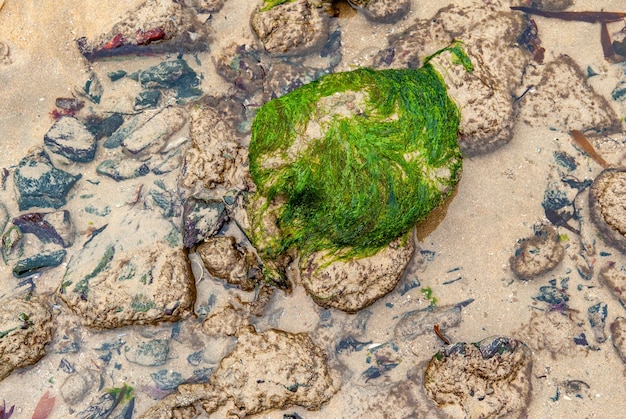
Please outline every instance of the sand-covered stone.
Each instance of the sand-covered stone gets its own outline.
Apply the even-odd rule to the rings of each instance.
[[[76,118],[69,116],[63,116],[58,119],[44,136],[44,143],[52,152],[67,158],[72,161],[81,163],[93,161],[96,151],[96,140],[94,135]]]
[[[615,349],[622,361],[626,364],[626,318],[622,317],[617,317],[614,322],[612,322],[610,326],[611,334],[613,345]]]
[[[620,263],[610,262],[602,268],[599,273],[599,280],[611,293],[620,303],[622,306],[626,307],[626,267]]]
[[[198,246],[196,250],[203,261],[206,269],[212,276],[226,281],[227,283],[238,286],[242,289],[248,291],[253,290],[260,276],[260,266],[254,253],[248,249],[238,244],[235,238],[231,236],[218,236],[207,238],[203,243]]]
[[[626,205],[626,170],[619,168],[610,168],[605,170],[596,177],[590,189],[589,196],[589,202],[591,213],[591,217],[601,236],[609,244],[617,248],[623,252],[626,252],[626,212],[623,210]]]
[[[178,390],[144,413],[141,418],[173,418],[177,409],[201,405],[208,414],[218,417],[252,415],[296,405],[311,410],[317,410],[332,397],[336,390],[325,362],[323,351],[313,343],[306,333],[295,334],[272,329],[257,334],[252,327],[243,328],[238,338],[238,343],[234,351],[223,359],[207,384],[186,384],[179,386]]]
[[[355,6],[360,9],[366,18],[371,21],[381,23],[394,23],[406,16],[410,9],[411,5],[411,0],[349,0],[350,4]]]
[[[424,386],[429,397],[448,415],[452,417],[478,418],[511,416],[512,417],[522,417],[526,411],[530,396],[531,386],[532,352],[523,342],[507,337],[500,336],[488,338],[476,343],[457,343],[446,347],[433,356],[425,371]]]
[[[537,229],[533,236],[519,240],[515,247],[514,254],[510,259],[510,265],[513,272],[519,279],[530,280],[554,269],[564,259],[565,250],[555,229],[549,225],[544,225]]]
[[[346,261],[335,261],[329,265],[327,256],[322,252],[317,252],[302,260],[300,265],[302,282],[307,291],[316,303],[325,308],[335,308],[348,312],[354,313],[370,305],[383,296],[393,290],[402,276],[413,254],[415,246],[412,236],[405,238],[396,239],[388,246],[372,256],[361,258],[356,258]]]
[[[100,329],[114,328],[134,324],[153,324],[163,321],[177,321],[191,314],[195,297],[195,284],[188,260],[181,246],[176,241],[179,233],[169,221],[149,211],[142,210],[130,211],[119,225],[106,227],[86,242],[81,250],[75,254],[69,262],[58,294],[71,310],[78,314],[84,325]],[[117,235],[115,229],[133,233]]]
[[[251,18],[251,24],[252,28],[268,53],[278,55],[290,55],[308,53],[322,46],[328,37],[328,17],[323,7],[323,2],[318,0],[294,0],[271,6],[269,1],[265,1],[261,7],[254,12]]]
[[[52,339],[52,316],[46,305],[34,298],[27,300],[13,298],[3,301],[0,305],[0,380],[6,378],[13,370],[35,364],[46,354],[45,347]]]

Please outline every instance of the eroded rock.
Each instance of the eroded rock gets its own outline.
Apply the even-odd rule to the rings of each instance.
[[[349,0],[350,3],[358,7],[363,13],[366,18],[371,21],[381,23],[394,23],[406,16],[410,9],[411,4],[411,0]]]
[[[255,279],[260,276],[260,267],[255,254],[248,249],[239,245],[234,237],[228,236],[218,236],[205,239],[204,243],[200,244],[196,250],[202,259],[207,270],[212,276],[226,281],[227,283],[238,286],[245,291],[249,291],[254,289],[256,283]]]
[[[459,343],[448,346],[433,356],[425,371],[424,386],[429,397],[447,414],[453,417],[479,418],[490,417],[502,417],[508,415],[519,417],[524,415],[529,401],[531,388],[532,355],[530,350],[524,343],[511,338],[499,336],[488,338],[473,344]]]
[[[610,168],[605,170],[596,177],[590,189],[589,198],[589,202],[591,213],[591,217],[602,237],[609,244],[617,248],[623,252],[626,252],[626,214],[623,209],[626,205],[626,170],[618,168]]]
[[[510,265],[512,270],[518,278],[525,280],[529,280],[548,272],[555,268],[563,259],[565,251],[563,246],[560,242],[559,237],[555,229],[549,225],[545,225],[536,230],[535,234],[531,237],[520,240],[516,246],[514,255],[510,260]]]
[[[52,316],[46,305],[34,298],[28,301],[20,299],[13,299],[5,300],[0,306],[0,380],[6,378],[13,370],[35,364],[46,354],[45,347],[52,339]]]

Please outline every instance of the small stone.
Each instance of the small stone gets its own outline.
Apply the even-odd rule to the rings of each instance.
[[[51,313],[45,305],[34,298],[27,301],[20,299],[5,299],[0,307],[0,380],[4,380],[14,369],[36,364],[45,354],[45,346],[52,340],[52,330],[53,326]]]
[[[176,96],[180,103],[188,99],[201,96],[203,92],[197,87],[201,84],[196,72],[189,66],[185,60],[179,58],[174,60],[163,62],[138,73],[136,76],[142,87],[147,88],[157,88],[176,89]]]
[[[47,153],[43,149],[22,159],[14,173],[14,181],[19,194],[18,201],[20,211],[26,210],[33,207],[52,208],[56,209],[66,204],[66,196],[77,181],[81,178],[80,174],[75,176],[54,167]]]
[[[149,108],[153,108],[157,106],[161,97],[161,92],[157,90],[146,90],[139,93],[135,99],[134,108],[136,110],[143,110]]]
[[[169,352],[168,340],[158,339],[138,343],[135,347],[125,346],[124,353],[127,360],[132,363],[147,366],[159,366],[164,365],[167,361],[167,356]]]
[[[44,137],[44,143],[52,152],[63,156],[75,162],[83,163],[92,161],[94,159],[96,150],[96,140],[93,134],[76,118],[69,116],[63,116],[57,120]]]
[[[524,280],[530,280],[554,269],[562,260],[564,256],[564,247],[560,242],[559,237],[556,231],[552,226],[544,225],[537,229],[532,237],[519,240],[516,246],[514,255],[510,260],[511,269],[518,278]]]
[[[161,390],[168,391],[175,390],[179,385],[185,381],[185,380],[179,372],[173,371],[168,371],[167,369],[163,369],[151,374],[150,375],[157,387]]]
[[[76,405],[84,400],[87,395],[91,394],[98,381],[94,374],[89,369],[85,369],[78,372],[67,377],[60,388],[60,393],[63,400],[68,404],[72,406]]]
[[[119,157],[116,159],[111,159],[105,160],[97,166],[96,173],[109,177],[119,182],[120,181],[131,179],[147,175],[150,171],[150,165],[146,162],[130,158]]]
[[[15,226],[11,226],[4,232],[1,239],[2,245],[1,249],[2,253],[3,260],[7,263],[11,260],[17,259],[23,256],[24,252],[24,246],[23,235],[19,227]]]
[[[183,243],[186,248],[190,248],[195,245],[214,235],[219,231],[226,219],[227,215],[225,208],[225,204],[221,201],[207,201],[200,199],[190,198],[185,201],[183,212],[183,218],[184,234]]]
[[[589,196],[589,202],[591,213],[591,217],[601,236],[608,244],[615,247],[621,251],[626,253],[626,213],[623,211],[626,206],[626,169],[620,168],[609,168],[601,172],[594,181],[590,189]]]
[[[127,72],[124,70],[118,70],[116,71],[110,72],[107,74],[109,78],[112,82],[119,80],[127,75]]]
[[[523,417],[530,402],[532,358],[531,351],[523,342],[507,337],[499,336],[485,339],[479,342],[470,344],[458,343],[448,346],[434,355],[425,370],[424,386],[428,395],[446,414],[452,417],[501,417],[506,416]]]
[[[368,20],[379,23],[394,23],[406,16],[410,9],[411,1],[409,0],[349,0],[350,3],[358,7],[363,13]]]
[[[121,114],[117,113],[114,113],[109,116],[105,118],[102,118],[94,116],[87,118],[86,126],[89,131],[93,134],[96,140],[99,140],[105,137],[109,137],[123,124],[124,120]]]
[[[626,364],[626,318],[622,317],[617,317],[615,321],[611,323],[610,327],[612,338],[613,345],[618,354],[621,358],[622,362]]]
[[[227,283],[238,286],[245,291],[250,291],[254,289],[256,284],[255,280],[261,276],[260,272],[261,268],[253,252],[244,247],[238,245],[234,237],[227,236],[209,237],[197,247],[197,251],[202,259],[207,270],[214,277],[227,281]]]
[[[44,269],[59,266],[64,260],[67,252],[63,249],[53,251],[45,251],[18,261],[13,269],[13,275],[17,278],[21,278],[29,276],[39,272]]]
[[[13,224],[19,228],[22,234],[30,233],[35,235],[43,243],[52,243],[60,245],[65,248],[72,246],[74,239],[74,233],[69,211],[65,210],[43,213],[38,212],[23,214],[17,217],[12,220]]]

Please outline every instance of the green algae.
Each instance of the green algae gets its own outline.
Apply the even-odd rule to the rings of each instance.
[[[248,208],[251,224],[249,234],[262,259],[272,261],[293,248],[305,256],[317,251],[325,251],[343,258],[368,256],[387,246],[391,241],[408,233],[450,194],[460,177],[462,160],[457,140],[460,117],[459,109],[448,95],[443,79],[430,63],[433,54],[420,69],[386,70],[359,69],[348,72],[330,74],[265,104],[258,112],[253,123],[249,155],[251,175],[257,187],[257,193],[251,197]],[[450,51],[453,64],[459,64],[472,71],[471,63],[458,42],[439,52]]]
[[[286,3],[292,2],[295,0],[265,0],[263,6],[260,10],[262,12],[267,11],[278,5]]]

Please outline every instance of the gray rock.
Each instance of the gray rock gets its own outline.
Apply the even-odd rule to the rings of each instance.
[[[65,248],[72,246],[74,239],[74,233],[69,211],[65,210],[49,212],[42,213],[38,212],[23,214],[13,219],[12,223],[18,227],[22,234],[32,233],[43,243],[53,243],[61,246]]]
[[[44,143],[52,152],[63,156],[74,162],[89,162],[94,159],[96,151],[96,140],[93,134],[76,118],[69,116],[61,116],[44,136]]]
[[[16,263],[13,269],[13,275],[17,278],[23,278],[40,272],[45,269],[59,266],[64,260],[67,252],[63,249],[52,251],[44,251],[20,260]]]
[[[77,181],[81,178],[80,174],[75,176],[54,167],[47,153],[42,149],[23,158],[14,173],[14,180],[18,193],[18,202],[20,211],[34,207],[49,208],[59,208],[67,203],[66,197],[69,192]]]

